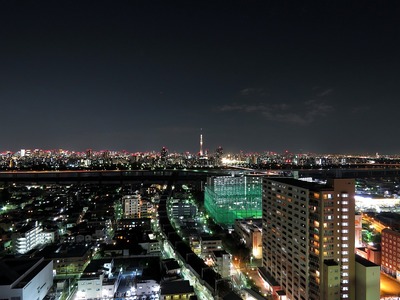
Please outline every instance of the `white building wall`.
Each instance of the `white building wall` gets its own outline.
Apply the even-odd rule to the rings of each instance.
[[[42,244],[44,240],[43,237],[42,232],[42,228],[41,228],[37,226],[35,227],[34,227],[30,230],[22,234],[18,234],[13,235],[13,247],[15,252],[17,253],[24,254],[34,248],[38,245]]]
[[[147,281],[142,281],[137,283],[136,288],[136,292],[138,296],[149,295],[157,294],[160,290],[160,285],[154,280],[145,280]]]
[[[366,266],[356,261],[356,300],[373,300],[380,299],[380,268],[378,265],[374,266]]]
[[[49,262],[32,280],[28,282],[21,288],[12,288],[12,286],[0,286],[0,299],[10,299],[13,297],[20,297],[20,300],[42,300],[46,295],[53,284],[53,262],[49,260]]]
[[[53,243],[55,242],[55,238],[56,236],[55,232],[47,231],[46,232],[42,232],[41,234],[41,238],[39,239],[43,242],[42,243],[48,244],[47,243],[51,244],[49,243]]]
[[[101,298],[103,289],[102,284],[103,277],[101,274],[101,276],[94,278],[96,277],[85,279],[80,279],[78,282],[77,299],[88,299]]]
[[[102,297],[105,298],[113,298],[117,288],[115,285],[116,284],[106,284],[102,286]]]
[[[127,217],[134,216],[138,216],[140,211],[140,195],[126,195],[128,196],[124,196],[122,199],[124,206],[124,216]]]
[[[219,273],[223,278],[231,276],[230,275],[230,271],[231,261],[229,253],[221,257],[217,258],[216,262],[218,266],[218,271]]]

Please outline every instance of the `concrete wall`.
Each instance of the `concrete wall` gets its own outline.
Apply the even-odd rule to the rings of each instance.
[[[380,267],[376,265],[377,266],[366,266],[356,261],[356,300],[376,300],[380,299]]]

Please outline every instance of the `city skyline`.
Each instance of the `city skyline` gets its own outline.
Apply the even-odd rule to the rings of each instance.
[[[96,1],[95,5],[89,2],[46,1],[18,3],[10,1],[0,3],[0,34],[2,41],[0,52],[0,96],[2,107],[0,149],[16,151],[25,148],[84,150],[88,148],[135,152],[158,151],[164,146],[172,152],[199,152],[199,134],[204,138],[204,149],[213,152],[220,145],[227,152],[291,151],[295,153],[372,153],[397,154],[400,149],[393,120],[397,117],[399,92],[397,70],[400,64],[398,54],[400,46],[397,5],[389,3],[297,3],[290,5],[284,3],[232,1],[172,2],[159,1],[127,2]]]
[[[47,153],[67,153],[86,154],[90,152],[97,155],[106,152],[116,154],[157,154],[162,156],[165,150],[167,155],[173,155],[177,154],[184,155],[189,154],[193,156],[204,157],[214,157],[217,153],[218,149],[222,151],[222,156],[241,155],[260,155],[264,154],[273,155],[293,155],[316,156],[339,156],[379,158],[390,157],[396,157],[400,156],[400,153],[391,154],[379,152],[370,153],[342,152],[323,153],[313,152],[306,152],[301,149],[297,152],[292,149],[287,149],[280,151],[274,151],[274,149],[267,149],[260,151],[246,151],[240,150],[236,152],[231,151],[227,153],[221,145],[214,149],[203,148],[203,153],[200,153],[199,149],[192,151],[194,152],[186,151],[170,150],[168,147],[164,146],[159,149],[150,149],[143,151],[137,150],[129,151],[125,149],[95,149],[91,148],[83,149],[74,149],[62,148],[48,149],[24,147],[19,149],[0,149],[0,155],[13,154],[19,154],[23,156],[38,153],[42,154]]]

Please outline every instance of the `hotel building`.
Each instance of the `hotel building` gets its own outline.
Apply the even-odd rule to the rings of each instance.
[[[381,251],[382,257],[381,266],[383,271],[388,274],[400,281],[400,232],[387,228],[382,230]]]

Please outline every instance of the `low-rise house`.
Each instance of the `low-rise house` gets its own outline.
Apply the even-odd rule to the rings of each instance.
[[[230,276],[231,259],[231,255],[224,250],[219,250],[217,251],[213,251],[210,255],[211,260],[214,267],[216,271],[220,274],[222,278],[225,278]]]
[[[235,220],[234,229],[235,234],[238,236],[241,241],[245,244],[247,248],[252,250],[252,254],[255,258],[260,259],[262,258],[262,218],[258,219],[239,219]]]
[[[179,275],[181,271],[181,268],[178,262],[174,259],[163,259],[161,263],[164,270],[166,274],[170,276],[173,275]]]
[[[212,251],[222,250],[222,241],[220,238],[213,236],[201,236],[200,239],[201,254],[204,255],[211,254]]]
[[[94,299],[113,298],[116,291],[118,287],[120,279],[120,273],[114,269],[114,263],[113,259],[102,259],[98,260],[94,260],[86,267],[78,281],[78,288],[76,294],[78,299]]]
[[[36,257],[44,257],[48,259],[53,259],[53,264],[54,270],[56,275],[63,275],[67,276],[80,274],[88,264],[90,260],[92,252],[89,245],[79,244],[60,244],[58,245],[51,245],[47,246],[35,254]]]

